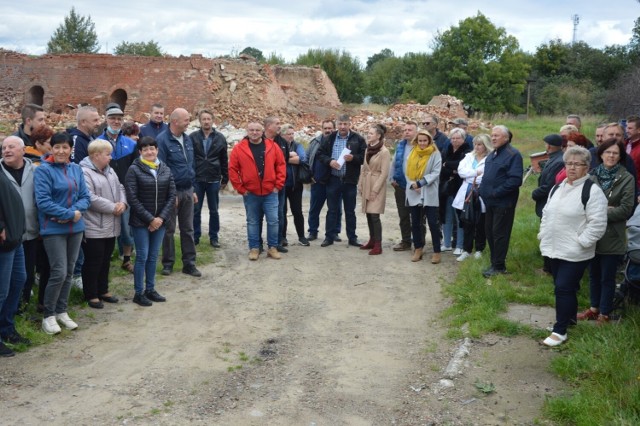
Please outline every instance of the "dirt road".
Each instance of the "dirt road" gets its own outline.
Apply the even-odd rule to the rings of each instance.
[[[387,214],[383,216],[384,254],[375,257],[341,242],[323,249],[317,240],[309,248],[293,244],[280,262],[261,256],[257,263],[247,260],[244,208],[239,197],[224,196],[221,203],[222,245],[213,263],[199,266],[204,275],[200,280],[178,273],[160,280],[158,289],[169,300],[146,309],[131,303],[132,291],[119,292],[121,303],[98,311],[87,308],[75,313],[81,328],[57,337],[55,342],[0,361],[0,397],[1,423],[7,425],[161,424],[290,425],[531,424],[538,415],[544,395],[554,391],[558,384],[546,373],[549,353],[527,338],[506,339],[492,336],[471,343],[470,354],[452,388],[434,391],[460,342],[448,340],[440,315],[447,302],[441,293],[441,284],[454,277],[457,261],[447,253],[441,265],[430,265],[428,259],[412,264],[409,252],[393,252],[390,247],[399,237],[395,207],[389,199]],[[474,385],[478,380],[495,383],[496,392],[484,397]],[[358,209],[359,238],[365,240],[366,220]],[[290,217],[289,242],[297,241]]]

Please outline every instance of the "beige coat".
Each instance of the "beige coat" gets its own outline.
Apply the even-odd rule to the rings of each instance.
[[[386,190],[390,167],[391,158],[389,150],[384,145],[380,151],[371,158],[369,163],[365,161],[362,167],[358,188],[362,195],[362,212],[372,214],[380,214],[384,213],[386,201]],[[376,199],[372,199],[374,193],[377,193]]]

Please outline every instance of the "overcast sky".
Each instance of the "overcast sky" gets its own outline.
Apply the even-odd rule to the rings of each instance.
[[[407,52],[429,52],[435,34],[480,11],[495,24],[517,38],[523,50],[533,52],[541,44],[557,37],[570,43],[573,32],[572,15],[579,15],[577,39],[599,48],[609,44],[628,44],[635,19],[640,15],[640,3],[636,0],[612,0],[608,1],[582,0],[475,1],[463,0],[444,1],[420,0],[345,0],[303,1],[281,0],[259,1],[238,0],[153,2],[113,0],[99,1],[0,0],[2,19],[0,23],[0,47],[30,54],[44,54],[50,37],[74,4],[79,15],[90,15],[95,25],[102,53],[111,53],[120,42],[156,41],[166,53],[177,56],[198,53],[210,58],[238,52],[248,46],[260,49],[265,56],[274,51],[290,62],[310,48],[335,48],[348,51],[365,65],[367,58],[385,48],[389,48],[399,56]]]

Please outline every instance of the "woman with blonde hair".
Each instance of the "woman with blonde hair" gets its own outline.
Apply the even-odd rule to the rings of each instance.
[[[420,130],[411,143],[411,150],[405,164],[405,176],[407,181],[406,194],[406,201],[410,209],[412,236],[415,249],[412,261],[416,262],[422,259],[424,244],[424,227],[425,215],[429,226],[434,252],[431,259],[431,263],[436,264],[441,262],[440,230],[438,222],[439,208],[439,196],[438,191],[442,160],[441,155],[436,146],[431,135],[425,130]]]
[[[373,125],[367,134],[367,147],[365,153],[365,160],[363,164],[358,186],[362,196],[362,210],[366,214],[369,231],[369,241],[359,249],[364,250],[370,250],[368,255],[378,255],[382,253],[382,227],[380,219],[380,215],[384,213],[386,201],[386,190],[391,158],[388,150],[384,145],[384,138],[387,128],[381,124]]]

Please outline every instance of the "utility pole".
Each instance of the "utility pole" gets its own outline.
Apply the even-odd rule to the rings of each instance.
[[[573,32],[572,45],[575,44],[577,37],[577,29],[580,19],[579,15],[575,14],[572,16],[573,26]]]

